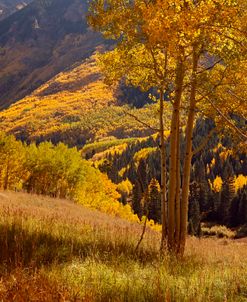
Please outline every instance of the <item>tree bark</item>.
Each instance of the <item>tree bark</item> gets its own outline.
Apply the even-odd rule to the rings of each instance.
[[[164,110],[164,92],[162,89],[160,92],[160,110],[159,114],[160,124],[160,144],[161,164],[161,212],[162,230],[161,247],[161,251],[163,250],[165,246],[165,242],[167,235],[167,223],[166,202],[166,149],[164,135],[164,122],[163,118]]]
[[[176,192],[175,211],[175,218],[176,222],[175,233],[175,238],[176,248],[178,252],[180,248],[180,241],[181,221],[181,206],[180,189],[181,183],[180,176],[180,124],[178,120],[178,122],[177,129],[178,127],[177,136],[177,154],[176,173]]]
[[[186,131],[186,140],[185,155],[183,171],[182,191],[181,204],[181,226],[180,241],[180,245],[179,254],[182,256],[184,253],[185,246],[187,233],[188,207],[189,187],[190,181],[191,165],[191,161],[193,153],[192,151],[193,133],[193,127],[195,118],[196,100],[197,75],[197,70],[199,58],[199,54],[196,48],[194,46],[193,56],[193,60],[192,79],[191,84],[190,103]]]
[[[169,179],[168,202],[168,247],[169,251],[173,253],[176,251],[175,236],[175,203],[176,199],[177,177],[177,143],[178,133],[179,129],[178,128],[180,117],[180,113],[181,99],[183,90],[184,72],[184,65],[182,61],[183,60],[179,60],[176,71],[175,90],[175,99],[173,105],[172,121],[171,125],[170,142],[169,167]]]

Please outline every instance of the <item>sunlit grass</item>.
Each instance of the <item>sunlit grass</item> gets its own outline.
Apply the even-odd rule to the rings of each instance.
[[[149,229],[137,254],[135,248],[141,232],[141,226],[94,211],[89,210],[69,202],[24,194],[4,193],[0,198],[0,245],[1,268],[0,301],[26,301],[27,297],[34,297],[28,301],[182,301],[234,301],[247,301],[247,245],[245,241],[235,241],[227,239],[215,239],[211,238],[203,239],[189,238],[185,256],[183,260],[170,259],[167,255],[161,260],[159,256],[159,234]],[[19,298],[15,300],[11,299],[14,295]]]
[[[244,301],[244,296],[246,293],[246,280],[243,275],[243,271],[238,271],[233,272],[231,268],[216,268],[208,264],[203,265],[195,260],[189,259],[184,263],[176,263],[176,261],[161,263],[150,263],[143,265],[134,261],[119,261],[108,263],[104,263],[96,260],[88,259],[83,262],[75,262],[58,267],[54,267],[47,273],[51,279],[59,279],[69,287],[79,292],[82,297],[90,294],[93,301],[125,301],[209,301]]]

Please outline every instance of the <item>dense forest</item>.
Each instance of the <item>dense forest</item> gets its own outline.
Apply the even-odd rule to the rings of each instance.
[[[189,221],[189,232],[194,235],[200,235],[200,223],[205,222],[224,225],[228,227],[235,227],[247,223],[246,192],[247,194],[247,161],[246,152],[237,151],[235,150],[230,138],[221,139],[215,134],[207,147],[194,155],[192,162],[188,219]],[[86,154],[89,158],[91,153],[93,163],[115,183],[121,183],[128,180],[132,183],[133,187],[132,195],[122,193],[122,202],[126,203],[131,201],[133,209],[138,216],[147,215],[156,222],[160,223],[161,215],[160,182],[161,175],[160,168],[160,157],[158,136],[156,135],[140,140],[136,140],[128,144],[124,143],[107,150],[103,153],[95,154],[95,150],[91,150]],[[194,137],[195,142],[200,142],[207,134],[212,126],[212,122],[208,121],[198,120],[195,130]],[[166,141],[169,142],[169,134]],[[169,150],[167,145],[167,152],[169,155]],[[182,142],[181,150],[184,148]]]

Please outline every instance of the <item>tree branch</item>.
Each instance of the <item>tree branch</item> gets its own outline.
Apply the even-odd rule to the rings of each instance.
[[[163,79],[163,75],[158,73],[160,72],[159,71],[157,66],[158,66],[153,50],[151,48],[149,49],[153,60],[154,68],[155,73],[158,79],[159,78],[161,80]]]
[[[204,150],[204,148],[212,137],[215,132],[216,132],[216,128],[213,128],[208,134],[205,138],[197,148],[193,150],[193,156],[200,152],[203,148]]]
[[[201,98],[197,99],[196,102],[199,102],[206,98],[208,98],[212,92],[213,91],[219,87],[222,86],[223,81],[225,77],[225,74],[227,70],[228,66],[226,66],[223,72],[219,81],[211,88],[209,92],[205,95],[199,91],[198,90],[196,91],[200,93],[201,96]]]
[[[222,62],[222,59],[220,59],[214,63],[210,66],[209,66],[206,68],[197,72],[197,76],[198,75],[202,73],[212,69],[217,65]]]
[[[234,97],[242,102],[247,102],[247,100],[237,95],[231,90],[228,91],[230,95],[234,96]]]
[[[137,253],[137,252],[142,241],[143,241],[146,230],[148,217],[148,212],[147,215],[145,217],[144,223],[142,231],[141,236],[137,244],[135,249],[135,253]]]
[[[228,125],[236,131],[240,138],[244,139],[246,142],[247,144],[247,135],[240,130],[224,113],[208,98],[209,103],[210,103],[217,113],[222,117],[225,122],[227,122]]]
[[[143,125],[155,132],[159,132],[161,130],[157,128],[151,126],[145,122],[144,122],[141,120],[135,115],[129,112],[125,111],[123,112],[127,115],[128,115],[133,118],[138,122]]]

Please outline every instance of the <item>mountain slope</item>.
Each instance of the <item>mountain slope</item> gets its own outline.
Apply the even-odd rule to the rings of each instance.
[[[119,101],[119,95],[121,92],[118,87],[111,88],[104,83],[98,67],[93,56],[92,57],[77,65],[72,69],[62,72],[38,88],[30,95],[19,101],[0,113],[0,130],[13,134],[19,139],[27,141],[34,141],[38,142],[46,140],[50,140],[54,143],[62,141],[71,146],[82,146],[88,141],[93,141],[96,139],[112,136],[119,138],[134,136],[144,136],[153,133],[150,129],[139,123],[134,119],[126,114],[126,111],[132,110],[127,106],[123,107],[123,103]],[[135,114],[150,124],[157,127],[157,121],[155,108],[156,104],[139,109],[133,109]]]
[[[16,11],[23,9],[27,4],[31,2],[31,0],[27,0],[23,1],[19,0],[0,0],[0,21],[7,17]]]
[[[88,28],[86,20],[87,2],[79,0],[50,0],[48,1],[36,0],[24,8],[0,22],[0,64],[1,68],[0,75],[0,108],[8,107],[10,104],[28,94],[55,75],[76,62],[84,59],[90,56],[94,51],[103,41],[100,35],[93,32]]]
[[[0,113],[2,122],[1,129],[15,134],[19,138],[25,140],[32,139],[37,139],[42,136],[47,139],[52,139],[54,134],[58,132],[67,132],[85,116],[91,112],[114,103],[116,104],[116,100],[113,95],[113,91],[103,84],[102,80],[95,63],[93,60],[88,60],[70,71],[64,72],[59,74],[54,78],[36,90],[34,93],[13,105],[7,110]]]

